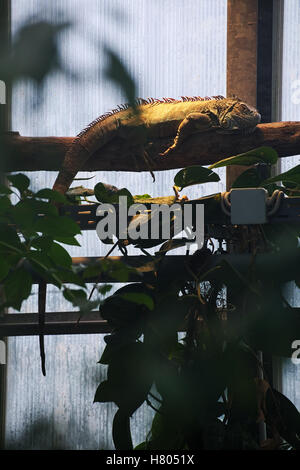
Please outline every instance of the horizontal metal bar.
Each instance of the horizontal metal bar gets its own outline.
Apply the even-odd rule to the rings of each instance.
[[[81,230],[95,230],[98,222],[102,217],[96,215],[98,204],[83,204],[81,205],[74,205],[64,206],[61,210],[62,214],[67,214],[79,224]],[[286,222],[293,223],[300,223],[300,197],[283,198],[278,210],[274,215],[269,217],[268,223],[282,223]],[[220,207],[219,211],[215,212],[211,215],[205,213],[205,225],[230,225],[230,218],[222,212]],[[197,204],[203,204],[203,199],[196,200],[185,201],[182,205],[190,204],[194,206]],[[116,213],[118,217],[118,206],[116,203]],[[146,205],[144,206],[150,207],[150,204],[140,202]]]
[[[185,281],[194,279],[191,269],[199,276],[203,273],[225,261],[231,265],[242,274],[246,274],[254,260],[252,253],[244,253],[242,254],[216,254],[211,256],[207,259],[203,260],[202,256],[168,255],[159,260],[159,271],[160,279],[165,281],[177,279]],[[295,272],[300,264],[300,248],[282,257],[269,253],[260,253],[255,256],[256,275],[259,280],[268,277],[272,277],[275,272],[278,280],[284,282],[294,279]],[[113,262],[121,262],[136,269],[129,276],[128,280],[124,281],[114,278],[107,272],[103,272],[96,276],[84,279],[86,283],[92,283],[97,282],[101,283],[140,282],[153,282],[157,279],[155,271],[154,257],[148,256],[122,256],[118,257],[108,257],[107,259]],[[82,265],[82,270],[87,266],[100,264],[104,257],[80,257],[78,258],[72,258],[73,264],[78,269]],[[33,283],[39,283],[42,279],[35,273],[33,273]],[[283,263],[290,269],[282,269]]]
[[[93,312],[95,311],[84,314],[80,319],[80,312],[61,312],[45,313],[45,323],[43,327],[43,334],[48,335],[79,334],[87,334],[108,333],[112,330],[107,321],[102,318],[99,312]],[[37,313],[21,314],[5,314],[0,319],[0,328],[1,336],[6,337],[17,336],[39,335],[38,315]]]

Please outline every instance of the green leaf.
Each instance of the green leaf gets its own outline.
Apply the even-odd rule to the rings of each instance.
[[[233,165],[249,166],[254,164],[259,163],[275,164],[278,159],[278,154],[273,148],[265,146],[260,147],[241,154],[221,160],[209,166],[209,169]]]
[[[149,319],[149,324],[156,337],[157,347],[161,347],[162,349],[169,348],[169,343],[173,343],[174,334],[176,334],[180,327],[183,326],[184,320],[190,308],[194,307],[197,301],[198,300],[193,297],[186,296],[180,297],[173,293],[165,293],[158,302]]]
[[[6,186],[2,184],[0,184],[0,195],[7,195],[12,194],[12,191]]]
[[[125,346],[112,358],[108,368],[108,381],[113,390],[113,401],[121,408],[127,410],[130,416],[145,400],[153,382],[153,358],[152,354],[144,344],[136,342]]]
[[[134,197],[134,200],[140,200],[147,199],[151,199],[151,196],[148,194],[145,194],[141,195],[136,195],[132,196]]]
[[[81,289],[75,289],[65,288],[63,292],[63,295],[65,299],[71,302],[74,306],[78,306],[81,301],[86,300],[87,296],[85,291]]]
[[[21,174],[11,175],[7,175],[7,179],[11,182],[14,187],[15,187],[22,193],[29,187],[30,183],[30,182],[29,178],[25,175],[20,173]]]
[[[238,176],[232,185],[232,188],[255,188],[260,186],[262,181],[262,179],[259,174],[257,168],[250,168]]]
[[[37,238],[32,241],[31,246],[33,247],[47,252],[51,247],[53,243],[53,241],[51,237],[43,236],[38,236]]]
[[[60,245],[54,242],[48,252],[48,255],[56,265],[60,266],[69,267],[72,265],[72,259],[68,252]]]
[[[202,184],[208,182],[216,182],[220,180],[220,177],[214,172],[207,168],[200,166],[191,166],[181,170],[175,175],[174,180],[174,184],[182,189],[189,186],[197,184]]]
[[[110,297],[106,298],[100,308],[100,312],[103,318],[107,320],[116,327],[121,327],[123,328],[133,324],[139,321],[143,321],[145,315],[147,311],[145,305],[146,302],[151,308],[152,305],[151,291],[145,285],[137,283],[132,283],[119,289]],[[139,301],[139,303],[135,302],[132,297],[125,298],[125,295],[134,294],[134,298]]]
[[[299,184],[300,184],[300,164],[295,167],[291,169],[286,172],[280,174],[270,178],[264,181],[264,184],[267,184],[279,181],[288,182]]]
[[[110,383],[106,380],[99,385],[96,391],[94,399],[94,403],[97,402],[103,403],[104,402],[113,402],[114,396],[114,390]]]
[[[130,426],[130,418],[131,414],[128,409],[123,407],[116,412],[113,420],[112,433],[114,445],[116,450],[132,450],[133,448],[131,433]]]
[[[147,442],[145,442],[147,441],[143,442],[137,445],[134,449],[135,450],[147,450]]]
[[[82,279],[80,275],[73,271],[73,267],[72,269],[66,269],[62,267],[57,273],[60,279],[64,279],[62,280],[66,283],[69,283],[77,285],[81,287],[86,287],[84,280]]]
[[[93,278],[98,276],[99,277],[102,271],[102,268],[101,263],[97,263],[97,264],[87,266],[83,271],[82,274],[84,279]]]
[[[142,329],[134,324],[129,326],[125,325],[122,329],[117,330],[113,333],[104,337],[105,342],[107,343],[102,355],[99,361],[100,364],[110,364],[116,354],[119,354],[119,350],[130,344],[135,343],[137,339],[139,339],[142,334]]]
[[[73,237],[60,237],[56,236],[55,239],[59,242],[68,245],[77,246],[81,246],[79,242]]]
[[[32,282],[32,278],[28,271],[21,266],[14,270],[9,273],[4,283],[4,289],[6,300],[5,304],[14,308],[20,310],[23,301],[28,298],[31,292]]]
[[[35,195],[35,197],[43,199],[47,199],[50,201],[58,202],[63,203],[67,203],[67,201],[66,197],[57,191],[47,188],[46,188],[39,190]]]
[[[127,204],[128,206],[134,203],[134,201],[133,197],[129,191],[125,188],[120,189],[120,190],[116,188],[106,186],[102,183],[97,183],[97,184],[94,188],[94,190],[95,196],[98,201],[103,203],[118,204],[119,202],[119,197],[122,196],[126,196],[127,198]]]
[[[58,218],[59,216],[58,210],[52,203],[41,200],[40,200],[33,198],[27,198],[26,200],[26,204],[31,207],[35,214],[35,215],[40,217],[42,215],[54,216]]]
[[[182,238],[180,239],[171,239],[162,244],[162,245],[158,251],[157,253],[160,254],[167,253],[167,252],[178,248],[186,245],[187,242],[191,243],[191,240],[187,238]]]
[[[23,249],[23,247],[19,237],[15,229],[7,225],[1,223],[0,225],[0,248],[4,247],[4,248],[8,249],[10,246],[13,251],[15,250],[19,250],[18,251]],[[1,245],[2,241],[3,245]]]
[[[124,299],[137,304],[141,305],[145,305],[149,310],[153,310],[154,308],[154,302],[151,296],[148,295],[143,293],[137,293],[131,292],[133,293],[126,293],[120,296]]]
[[[105,284],[103,285],[99,287],[98,286],[98,291],[101,295],[105,296],[108,292],[110,292],[113,286],[109,284]]]
[[[72,237],[80,233],[81,233],[80,229],[78,224],[70,218],[66,216],[54,217],[56,216],[46,216],[41,218],[35,223],[34,230],[40,232],[53,237],[54,239],[63,237]]]
[[[11,210],[11,212],[12,218],[14,222],[21,230],[25,230],[29,229],[32,231],[36,215],[35,214],[30,204],[27,200],[22,200],[14,206]]]
[[[151,433],[151,437],[150,448],[157,450],[175,450],[182,449],[184,437],[180,431],[175,420],[170,418],[166,412],[166,409],[162,406],[159,411],[156,413],[152,422]]]
[[[40,251],[35,251],[31,250],[27,255],[27,257],[31,264],[33,270],[37,272],[42,278],[60,288],[62,284],[62,279],[60,275],[53,269],[53,263],[48,256],[44,253]]]
[[[6,277],[9,272],[11,266],[7,261],[6,259],[2,257],[0,265],[0,281],[1,281]]]
[[[0,199],[0,214],[7,214],[7,212],[12,206],[12,205],[9,198],[6,196],[2,196]]]

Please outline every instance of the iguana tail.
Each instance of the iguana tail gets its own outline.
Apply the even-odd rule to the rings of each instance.
[[[94,121],[75,138],[66,154],[61,168],[54,184],[53,189],[63,194],[67,191],[76,175],[83,167],[91,155],[116,136],[119,126],[119,121],[113,115],[111,116],[104,115]]]
[[[63,165],[58,175],[54,184],[53,189],[63,194],[68,190],[79,169],[83,167],[83,166],[90,156],[90,154],[85,147],[81,146],[79,142],[74,142],[76,143],[72,143],[70,148],[67,152],[64,159]]]

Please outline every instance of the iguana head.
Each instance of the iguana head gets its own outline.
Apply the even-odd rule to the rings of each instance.
[[[242,101],[236,98],[228,100],[228,104],[225,109],[222,110],[219,116],[219,122],[223,132],[228,132],[237,131],[241,130],[248,131],[254,130],[255,126],[260,122],[261,116],[257,110],[253,107]]]

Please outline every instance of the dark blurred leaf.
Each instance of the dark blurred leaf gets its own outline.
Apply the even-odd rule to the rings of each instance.
[[[35,197],[43,199],[48,199],[49,201],[53,201],[61,203],[67,203],[67,200],[65,196],[58,192],[48,188],[46,188],[39,190],[35,195]]]
[[[0,268],[0,281],[2,281],[7,275],[10,269],[10,265],[5,258],[3,258],[1,259]]]
[[[167,413],[166,414],[166,409],[162,406],[157,413],[156,413],[152,422],[151,433],[151,437],[148,448],[150,450],[175,450],[182,449],[184,445],[184,437],[178,426],[178,423],[176,423],[176,419],[170,419]]]
[[[149,325],[155,336],[157,343],[155,347],[159,347],[164,351],[164,347],[168,345],[168,340],[173,338],[175,333],[183,326],[185,318],[191,308],[195,307],[197,300],[193,297],[184,296],[182,297],[164,291],[162,297],[159,302],[158,302],[149,319]]]
[[[191,166],[181,170],[175,175],[174,180],[174,184],[182,189],[189,186],[197,184],[202,184],[208,182],[216,182],[220,180],[220,177],[214,172],[207,168],[200,166]]]
[[[116,450],[132,450],[133,448],[130,427],[130,415],[127,410],[122,408],[118,410],[115,414],[113,421],[113,425],[112,430],[113,440]]]
[[[0,199],[0,213],[1,215],[5,215],[7,214],[9,209],[12,207],[11,202],[8,196],[2,196]]]
[[[7,195],[12,193],[12,191],[6,186],[2,184],[0,184],[0,195]]]
[[[129,301],[137,304],[146,306],[149,310],[153,310],[154,306],[154,303],[152,297],[143,293],[131,292],[129,293],[125,293],[120,296],[123,298]]]
[[[114,356],[119,353],[120,350],[125,346],[129,344],[135,343],[137,339],[142,335],[142,329],[138,328],[133,324],[116,331],[109,335],[105,336],[105,342],[107,343],[102,355],[99,361],[100,364],[108,364],[112,361]]]
[[[105,76],[110,80],[120,87],[126,96],[128,101],[131,106],[135,107],[136,87],[135,81],[134,81],[126,67],[116,53],[107,46],[104,49],[107,55],[108,59],[108,65],[105,72]]]
[[[22,200],[13,207],[11,211],[13,221],[21,230],[26,229],[32,229],[36,216],[36,215],[30,204],[27,200]]]
[[[12,47],[12,54],[4,59],[3,66],[0,70],[2,75],[9,78],[17,79],[21,77],[28,77],[40,82],[55,68],[59,68],[59,56],[57,46],[57,34],[68,25],[66,24],[52,24],[45,22],[38,22],[33,24],[25,24],[18,32]]]
[[[143,284],[133,283],[121,288],[111,296],[104,300],[104,301],[100,308],[100,312],[103,318],[108,320],[113,325],[118,328],[122,327],[123,328],[143,320],[145,315],[148,310],[145,306],[134,301],[130,297],[126,299],[124,296],[131,294],[138,295],[136,294],[148,296],[142,299],[144,301],[151,302],[150,292]]]
[[[7,175],[7,179],[11,182],[14,187],[15,187],[22,193],[29,187],[30,183],[30,182],[29,178],[25,175],[20,173],[21,174],[11,175]]]
[[[143,442],[139,444],[133,449],[136,450],[147,450],[147,442]]]
[[[14,308],[20,310],[23,301],[28,298],[31,292],[32,282],[32,278],[28,271],[21,266],[16,269],[10,272],[6,278],[4,282],[4,288],[6,305]]]
[[[33,198],[27,198],[25,202],[29,206],[30,206],[35,213],[36,217],[38,216],[45,215],[54,216],[58,218],[59,214],[57,209],[52,203],[41,200],[40,200]]]
[[[266,399],[267,421],[271,424],[275,425],[280,435],[297,450],[300,450],[300,413],[292,402],[284,395],[274,389],[269,389],[266,394]]]
[[[12,227],[8,226],[5,224],[0,224],[0,249],[4,248],[5,249],[18,250],[18,251],[23,249],[22,244],[18,235],[16,231]]]
[[[143,403],[147,396],[153,381],[152,356],[143,343],[134,343],[124,346],[119,352],[111,361],[108,370],[108,381],[114,388],[114,401],[120,408],[124,408],[128,410],[130,415]]]
[[[87,296],[85,291],[80,289],[75,289],[65,288],[63,292],[63,295],[65,299],[69,301],[75,306],[79,305],[78,304],[78,302],[86,300]]]
[[[94,399],[94,403],[97,402],[103,403],[104,402],[112,402],[114,397],[114,390],[111,384],[106,380],[101,383],[98,387],[96,391]]]

